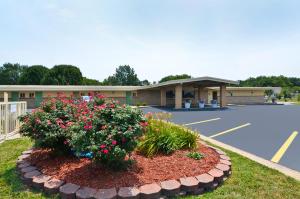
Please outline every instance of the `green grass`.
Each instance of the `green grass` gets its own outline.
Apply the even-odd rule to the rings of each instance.
[[[58,198],[58,195],[52,196],[48,196],[36,190],[30,189],[23,185],[19,178],[19,177],[16,173],[16,161],[21,152],[31,147],[33,144],[29,139],[25,138],[20,138],[22,139],[18,139],[4,142],[5,143],[0,144],[0,199],[16,199],[21,198],[19,199],[52,198]]]
[[[258,199],[281,199],[288,198],[293,199],[300,198],[300,182],[284,175],[276,171],[263,166],[234,153],[226,151],[229,156],[231,157],[233,165],[232,169],[233,173],[232,175],[223,185],[213,192],[207,193],[199,197],[194,196],[184,197],[184,199],[199,198],[224,198],[233,199],[237,198]],[[29,189],[23,186],[16,173],[15,166],[15,162],[17,158],[21,153],[23,151],[31,147],[33,143],[28,139],[23,138],[11,141],[7,141],[1,144],[0,145],[0,199],[12,199],[50,198],[58,198],[58,196],[48,196],[41,193],[41,192]]]

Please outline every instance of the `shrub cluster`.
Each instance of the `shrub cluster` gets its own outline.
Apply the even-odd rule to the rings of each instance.
[[[147,127],[147,122],[142,113],[139,109],[134,109],[126,105],[120,105],[117,101],[105,99],[102,95],[92,96],[89,102],[78,100],[71,100],[64,97],[48,100],[42,103],[41,107],[32,112],[21,117],[20,120],[24,123],[20,129],[20,133],[30,137],[37,141],[41,147],[46,147],[61,151],[65,151],[72,150],[75,155],[88,157],[107,165],[114,166],[120,165],[126,158],[136,147],[138,138],[142,135],[144,127]]]
[[[199,133],[194,132],[189,129],[182,126],[176,125],[170,122],[159,119],[153,119],[153,117],[148,115],[148,122],[149,124],[146,131],[145,136],[141,140],[138,146],[138,150],[143,154],[149,157],[153,156],[159,153],[168,154],[180,149],[195,149],[197,146],[197,142],[199,138]],[[166,117],[161,115],[159,116],[164,118]]]

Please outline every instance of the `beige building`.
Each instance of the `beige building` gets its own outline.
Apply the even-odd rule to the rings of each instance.
[[[116,99],[123,103],[134,105],[139,104],[144,104],[156,106],[162,106],[173,107],[177,109],[183,108],[186,102],[190,103],[191,107],[199,107],[199,101],[204,102],[208,107],[213,103],[217,103],[218,107],[224,107],[228,104],[253,104],[264,103],[265,99],[265,90],[276,89],[268,87],[229,87],[229,85],[238,85],[238,82],[230,80],[208,77],[196,78],[179,80],[175,80],[147,86],[63,86],[41,85],[0,85],[0,101],[3,101],[4,92],[7,92],[10,101],[27,101],[28,107],[31,108],[37,107],[44,99],[56,97],[59,93],[63,93],[67,96],[77,98],[95,93],[103,94],[107,97]]]

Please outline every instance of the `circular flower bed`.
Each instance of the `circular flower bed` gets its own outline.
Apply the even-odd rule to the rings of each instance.
[[[226,156],[224,152],[199,142],[199,134],[181,126],[168,122],[169,114],[144,115],[139,109],[134,109],[126,105],[121,105],[113,100],[107,100],[101,95],[91,96],[90,102],[69,99],[65,97],[44,101],[40,107],[31,113],[25,115],[20,118],[23,124],[20,130],[21,134],[28,136],[35,140],[36,145],[34,150],[25,151],[18,161],[18,168],[25,183],[29,185],[42,189],[48,193],[55,193],[59,192],[62,198],[158,198],[162,196],[176,196],[188,194],[200,194],[205,191],[214,189],[224,181],[231,172],[230,158]]]

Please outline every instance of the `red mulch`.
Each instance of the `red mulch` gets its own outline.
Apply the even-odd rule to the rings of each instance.
[[[62,180],[80,185],[99,189],[104,188],[135,186],[172,179],[178,179],[182,177],[196,176],[209,171],[211,169],[219,162],[219,155],[212,149],[202,145],[197,149],[205,156],[201,160],[196,160],[186,157],[187,151],[177,151],[171,155],[168,156],[164,155],[159,155],[152,158],[147,158],[136,153],[131,154],[136,163],[126,171],[114,171],[97,166],[88,159],[84,158],[80,159],[73,157],[51,157],[51,151],[38,149],[34,151],[30,158],[31,163],[35,165],[44,173],[48,175]]]

